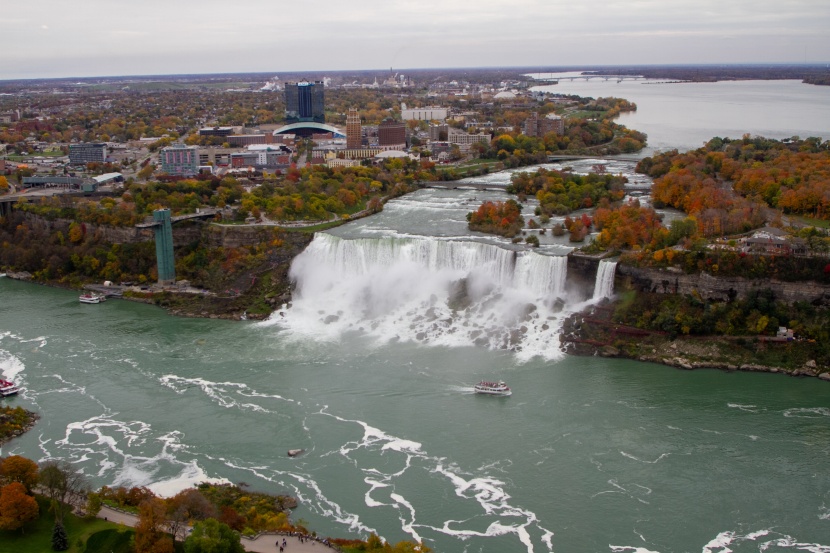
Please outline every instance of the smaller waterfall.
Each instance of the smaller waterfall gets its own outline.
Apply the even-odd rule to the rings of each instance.
[[[612,296],[614,291],[614,280],[617,261],[601,260],[598,267],[593,296],[593,301],[598,301],[604,298],[608,298]]]

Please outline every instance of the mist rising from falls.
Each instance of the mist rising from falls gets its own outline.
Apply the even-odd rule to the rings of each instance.
[[[558,334],[564,301],[567,257],[548,256],[529,251],[516,252],[488,244],[470,241],[453,241],[425,238],[364,238],[351,240],[320,233],[293,263],[290,274],[296,285],[292,307],[274,318],[301,335],[332,340],[339,339],[349,332],[358,332],[384,341],[397,340],[448,346],[478,346],[515,351],[522,359],[538,355],[547,358],[560,358]]]
[[[594,302],[605,298],[609,298],[613,295],[614,289],[614,281],[617,261],[601,260],[598,266],[593,297]]]

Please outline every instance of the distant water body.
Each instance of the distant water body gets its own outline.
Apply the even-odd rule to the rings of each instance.
[[[638,107],[636,112],[622,114],[617,121],[626,126],[648,134],[648,145],[645,154],[676,148],[683,150],[699,148],[714,136],[740,138],[746,133],[780,139],[796,136],[803,138],[814,136],[830,139],[830,87],[805,84],[795,80],[757,81],[724,81],[712,83],[662,83],[658,80],[623,81],[595,79],[578,81],[560,80],[559,84],[534,87],[534,89],[557,93],[596,97],[620,97],[635,102]],[[542,77],[572,76],[578,73],[546,74]]]

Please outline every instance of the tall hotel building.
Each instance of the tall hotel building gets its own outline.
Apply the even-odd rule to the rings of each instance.
[[[385,118],[378,126],[378,143],[381,148],[385,150],[394,149],[404,150],[406,146],[406,124],[400,121],[396,121],[391,118]]]
[[[169,175],[182,176],[193,176],[199,173],[199,150],[197,146],[188,146],[181,144],[176,144],[163,148],[160,152],[161,171]]]
[[[347,149],[357,149],[361,148],[362,142],[362,133],[361,122],[358,110],[354,108],[350,108],[348,112],[346,126],[346,137]]]
[[[322,81],[309,82],[305,81],[298,83],[286,83],[285,88],[285,96],[286,110],[285,123],[310,122],[325,123],[324,108],[324,85]]]

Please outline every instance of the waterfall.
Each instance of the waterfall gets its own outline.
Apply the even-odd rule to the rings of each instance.
[[[617,261],[601,260],[598,266],[593,297],[593,301],[598,301],[604,298],[609,298],[613,295],[614,289],[614,280]]]
[[[346,239],[319,232],[310,245],[293,262],[289,275],[296,285],[292,307],[271,319],[302,335],[312,334],[317,338],[336,340],[353,331],[384,341],[397,340],[447,346],[473,345],[512,350],[525,356],[559,357],[558,331],[567,267],[567,257],[542,255],[529,250],[519,252],[480,242],[444,240],[435,238],[405,238],[393,237]]]

